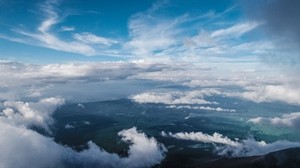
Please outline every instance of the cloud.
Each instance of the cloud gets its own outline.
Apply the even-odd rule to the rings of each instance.
[[[66,129],[70,129],[74,128],[74,126],[70,124],[66,124],[64,128]]]
[[[117,167],[150,167],[159,163],[164,157],[165,148],[153,138],[149,138],[143,133],[138,132],[135,127],[118,133],[124,138],[121,139],[131,144],[128,153],[128,157],[121,157],[114,153],[109,153],[102,149],[92,142],[88,142],[88,148],[80,152],[75,151],[68,147],[55,143],[52,139],[25,128],[9,124],[4,117],[0,117],[0,149],[1,147],[0,158],[1,166],[7,168],[18,168],[27,167],[38,168],[43,167],[47,168],[62,167]]]
[[[127,79],[131,76],[139,73],[145,71],[151,72],[160,70],[167,65],[160,64],[161,66],[154,64],[156,63],[130,62],[109,62],[87,63],[48,64],[44,65],[25,64],[14,62],[0,61],[0,71],[2,72],[0,75],[0,96],[1,100],[21,100],[32,99],[37,100],[46,97],[55,97],[60,96],[69,100],[77,97],[84,101],[89,97],[94,100],[100,100],[99,96],[105,98],[105,94],[109,97],[113,97],[113,93],[125,95],[120,98],[126,97],[137,92],[136,90],[140,91],[143,86],[135,87],[135,86],[140,84],[133,79]],[[120,87],[119,86],[124,84],[131,88],[121,92],[119,91]],[[108,88],[112,89],[107,90],[97,89],[102,86]],[[86,89],[92,87],[96,89]],[[99,98],[92,98],[94,96]]]
[[[296,113],[285,114],[280,117],[268,118],[262,117],[252,118],[247,121],[250,122],[257,124],[271,125],[276,126],[292,127],[299,128],[300,126],[300,112],[296,112]]]
[[[76,29],[73,27],[62,26],[61,29],[61,31],[74,31]]]
[[[257,141],[252,138],[243,140],[232,140],[227,137],[222,135],[223,134],[215,133],[212,135],[205,134],[201,132],[193,132],[189,133],[185,132],[180,132],[175,134],[171,133],[162,132],[162,136],[166,137],[170,137],[178,139],[186,140],[190,140],[204,143],[208,143],[217,144],[213,147],[215,147],[215,152],[219,155],[233,157],[241,157],[252,156],[263,155],[272,152],[284,149],[296,147],[300,147],[300,143],[298,142],[292,142],[285,140],[279,140],[271,143],[267,143],[264,141]]]
[[[96,55],[101,55],[119,56],[115,50],[107,49],[118,42],[104,37],[97,36],[93,34],[88,32],[80,33],[76,33],[72,36],[75,38],[68,40],[64,40],[60,38],[58,33],[62,31],[73,31],[76,29],[73,27],[63,27],[59,30],[55,31],[55,26],[59,23],[63,21],[64,17],[60,16],[58,11],[59,1],[50,1],[50,0],[39,6],[43,16],[44,14],[44,19],[36,29],[38,30],[33,32],[24,30],[23,28],[15,28],[11,30],[16,33],[18,37],[0,36],[0,37],[8,40],[27,44],[28,45],[39,46],[56,50],[61,51],[80,54],[89,56]]]
[[[236,112],[236,110],[234,109],[225,109],[220,107],[216,107],[215,109],[215,107],[203,106],[194,106],[186,105],[182,106],[184,105],[177,106],[175,105],[166,106],[169,108],[173,108],[180,109],[184,108],[188,109],[201,110],[211,111],[224,112]]]
[[[157,15],[156,13],[163,5],[163,3],[157,3],[147,10],[143,12],[138,13],[131,16],[128,23],[128,27],[130,40],[124,44],[124,48],[133,54],[138,57],[153,56],[155,52],[159,52],[169,48],[177,43],[175,36],[179,33],[176,27],[178,18],[173,20],[171,19],[163,19],[163,17]]]
[[[253,22],[250,22],[240,23],[228,28],[224,29],[217,30],[211,33],[211,37],[215,38],[215,37],[219,38],[234,37],[239,37],[248,32],[258,27],[260,24],[257,22],[251,21]]]
[[[194,90],[196,91],[192,91],[182,92],[178,91],[160,92],[146,92],[139,94],[131,96],[131,99],[139,103],[154,103],[173,104],[217,104],[217,102],[212,102],[204,100],[204,96],[208,96],[213,94],[216,92],[213,90],[199,90],[201,91]]]
[[[52,98],[44,98],[37,102],[33,102],[11,101],[5,101],[3,104],[4,108],[2,112],[3,114],[7,119],[8,120],[16,125],[26,126],[28,127],[33,126],[37,126],[43,128],[47,131],[49,132],[50,131],[48,126],[52,124],[53,122],[52,115],[56,108],[64,103],[64,100],[60,98],[50,97]]]
[[[188,140],[198,141],[206,143],[215,143],[227,145],[234,146],[238,146],[238,142],[230,140],[228,137],[224,137],[223,135],[218,133],[214,133],[212,136],[207,134],[205,134],[201,132],[192,132],[188,133],[186,132],[182,132],[174,134],[173,134],[169,132],[168,134],[164,132],[161,134],[166,137],[168,137],[169,136],[177,139]]]
[[[256,20],[259,20],[263,22],[262,28],[264,28],[266,34],[269,39],[273,41],[276,46],[276,50],[261,59],[265,62],[276,65],[277,68],[279,64],[285,67],[299,70],[300,66],[300,56],[299,51],[300,45],[300,30],[299,17],[300,13],[299,11],[300,5],[299,1],[295,0],[284,0],[286,1],[276,0],[270,1],[264,0],[266,1],[259,1],[251,2],[243,1],[245,5],[246,16]],[[252,12],[255,10],[257,12]]]
[[[287,85],[268,85],[264,86],[250,87],[249,90],[242,93],[241,96],[242,97],[249,100],[256,102],[267,102],[280,101],[285,102],[291,104],[300,104],[300,90],[297,88]]]
[[[86,44],[102,44],[106,46],[110,46],[114,44],[119,43],[117,41],[102,37],[98,36],[95,35],[87,32],[86,32],[79,34],[80,33],[75,33],[74,35],[74,39],[78,39],[77,40],[82,42]]]

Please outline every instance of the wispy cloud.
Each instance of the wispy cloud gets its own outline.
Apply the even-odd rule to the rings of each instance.
[[[72,31],[77,30],[73,27],[62,26],[61,29],[61,31]]]
[[[82,33],[75,33],[74,35],[74,39],[75,39],[82,42],[86,44],[97,44],[101,45],[101,44],[106,46],[110,46],[114,44],[119,43],[117,41],[102,37],[94,35],[94,34],[86,32]]]
[[[117,52],[109,49],[110,46],[117,43],[117,41],[107,38],[95,35],[91,33],[86,32],[82,33],[75,33],[72,40],[64,40],[56,33],[54,29],[55,25],[63,21],[63,17],[58,14],[58,9],[57,9],[59,5],[58,1],[46,1],[45,3],[39,6],[41,11],[45,18],[36,29],[37,29],[37,32],[33,32],[27,31],[22,28],[15,28],[11,30],[16,33],[23,36],[23,37],[12,38],[7,36],[3,37],[4,38],[13,41],[23,43],[30,45],[39,46],[56,50],[61,51],[67,52],[76,53],[89,56],[96,55],[105,55],[118,56]],[[63,27],[56,32],[65,31],[72,31],[76,29],[73,27]],[[108,50],[103,50],[104,47]],[[99,46],[95,46],[96,43]]]
[[[239,23],[228,28],[224,29],[220,29],[215,31],[211,33],[211,37],[214,38],[226,38],[239,37],[248,32],[256,28],[260,25],[260,23],[253,21],[251,22]]]

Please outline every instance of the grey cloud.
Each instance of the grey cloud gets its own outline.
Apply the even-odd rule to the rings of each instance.
[[[280,117],[268,118],[262,117],[252,118],[248,121],[257,124],[273,125],[276,126],[290,127],[299,128],[300,126],[300,112],[294,112],[296,113],[285,114]]]
[[[277,50],[270,54],[270,55],[263,58],[266,62],[278,65],[283,65],[286,67],[291,67],[295,68],[300,69],[300,21],[299,23],[300,15],[300,1],[296,0],[265,0],[261,1],[258,0],[254,1],[245,1],[246,11],[247,16],[255,19],[264,22],[263,26],[265,31],[270,38],[275,43]]]

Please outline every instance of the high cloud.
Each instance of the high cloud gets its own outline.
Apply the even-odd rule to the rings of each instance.
[[[73,27],[63,27],[57,31],[55,28],[56,25],[62,22],[65,16],[60,16],[58,11],[59,1],[54,1],[48,0],[43,4],[38,6],[41,13],[44,18],[37,28],[36,27],[37,31],[28,31],[23,28],[15,28],[11,30],[16,33],[19,37],[14,37],[2,36],[2,38],[12,41],[23,43],[30,45],[39,46],[56,50],[61,51],[80,54],[88,56],[104,54],[102,55],[118,56],[117,52],[108,48],[111,46],[118,43],[117,41],[90,33],[86,32],[73,34],[73,39],[69,40],[65,40],[55,33],[54,32],[60,33],[63,31],[73,31],[76,29]]]
[[[257,124],[264,124],[269,125],[280,126],[291,127],[300,128],[300,112],[294,112],[296,113],[285,114],[280,117],[269,118],[261,117],[253,118],[249,119],[249,123],[250,122]]]
[[[252,138],[243,140],[232,140],[229,138],[218,133],[215,133],[212,135],[205,134],[201,132],[189,132],[191,133],[184,132],[174,133],[176,134],[171,133],[161,132],[162,136],[166,137],[170,137],[183,140],[189,140],[204,143],[210,143],[215,144],[215,152],[219,155],[227,156],[232,157],[239,157],[252,156],[263,155],[272,152],[284,149],[296,147],[300,147],[300,143],[298,142],[292,142],[285,140],[281,140],[270,143],[266,143],[265,141],[257,141]]]

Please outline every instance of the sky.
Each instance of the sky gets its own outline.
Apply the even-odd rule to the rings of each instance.
[[[247,116],[246,124],[252,123],[256,126],[266,125],[272,128],[288,128],[299,130],[300,122],[300,112],[293,110],[300,106],[300,81],[299,77],[300,67],[300,0],[211,0],[207,1],[191,0],[187,1],[175,0],[104,0],[98,1],[86,0],[82,1],[60,0],[0,0],[0,149],[0,164],[7,168],[36,167],[64,167],[64,163],[85,167],[94,167],[98,165],[113,167],[150,167],[164,160],[166,148],[154,138],[147,135],[137,127],[122,129],[118,134],[123,142],[129,142],[129,157],[121,157],[115,153],[109,153],[91,141],[87,143],[88,149],[79,152],[55,142],[51,136],[51,128],[55,122],[53,115],[58,107],[66,104],[125,99],[141,104],[147,103],[162,104],[169,108],[202,110],[219,113],[235,113]],[[253,151],[242,156],[253,156],[262,152],[266,153],[289,147],[300,146],[299,142],[279,141],[268,143],[254,139],[232,140],[225,135],[218,133],[211,135],[204,132],[190,132],[174,133],[164,131],[161,136],[173,138],[228,145],[223,152],[238,156],[246,147]],[[226,104],[226,99],[233,99],[271,106],[275,104],[290,108],[276,113],[272,111],[265,114],[255,112],[244,114],[236,104]],[[43,135],[31,129],[36,126],[50,135]],[[19,155],[12,153],[17,150]],[[222,101],[215,97],[222,97]]]
[[[127,1],[116,0],[110,1],[66,1],[58,0],[38,1],[34,0],[26,1],[12,1],[0,0],[1,11],[0,20],[0,57],[4,60],[10,60],[37,64],[70,62],[75,61],[120,61],[143,60],[179,60],[195,62],[202,61],[219,61],[236,59],[238,61],[254,61],[258,57],[267,55],[277,50],[274,41],[265,34],[265,21],[256,16],[249,16],[250,5],[243,1],[232,0],[210,1],[199,1],[195,0],[187,1],[171,0],[159,1],[145,0],[141,1],[137,0]]]

